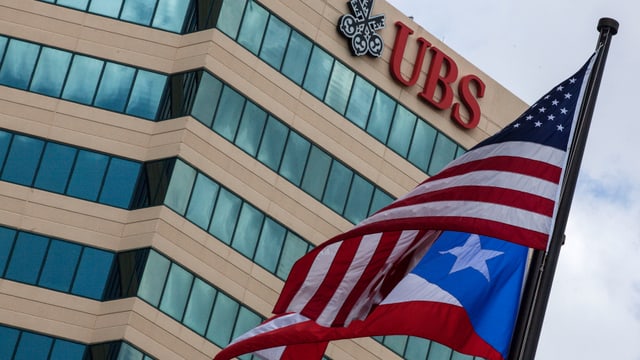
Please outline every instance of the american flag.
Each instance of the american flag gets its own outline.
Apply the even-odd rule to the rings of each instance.
[[[344,326],[356,319],[363,319],[390,291],[420,259],[444,229],[477,234],[508,241],[537,249],[545,249],[551,230],[570,141],[593,61],[593,56],[578,72],[551,90],[513,122],[498,133],[482,142],[403,196],[363,221],[352,229],[325,242],[303,257],[294,265],[274,309],[275,314],[294,312],[299,313],[324,326]]]

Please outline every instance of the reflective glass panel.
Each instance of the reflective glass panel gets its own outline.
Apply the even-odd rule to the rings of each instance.
[[[249,204],[245,202],[242,206],[233,238],[232,247],[249,258],[253,257],[264,218],[264,214]]]
[[[287,230],[281,225],[269,218],[266,218],[264,222],[262,230],[254,258],[255,262],[271,272],[275,272],[282,246]]]
[[[368,215],[374,187],[370,182],[359,176],[355,176],[352,184],[344,213],[344,217],[348,219],[353,223],[357,223],[364,219]]]
[[[379,189],[375,189],[374,191],[373,198],[371,206],[371,208],[368,215],[370,215],[377,211],[383,207],[390,204],[394,199]]]
[[[222,90],[223,86],[222,82],[205,72],[203,72],[196,96],[194,102],[191,113],[193,116],[208,127],[210,127],[212,123],[214,114],[216,110],[220,94]]]
[[[119,112],[125,111],[124,110],[128,96],[135,73],[135,69],[131,67],[113,63],[106,63],[103,75],[96,95],[95,106]]]
[[[127,108],[125,113],[148,119],[154,120],[158,109],[162,94],[163,94],[167,76],[160,74],[142,70],[138,70]]]
[[[53,340],[52,338],[42,335],[23,331],[18,344],[13,360],[24,360],[47,359]]]
[[[181,215],[184,215],[191,191],[195,180],[196,172],[193,168],[178,159],[175,164],[165,199],[165,205],[166,205]]]
[[[12,138],[12,134],[7,132],[3,131],[0,130],[0,171],[1,171],[7,156],[9,144]]]
[[[252,311],[244,307],[239,309],[238,316],[234,329],[232,338],[235,338],[245,333],[258,325],[262,322],[262,318],[258,315]]]
[[[35,183],[35,187],[46,190],[58,193],[64,193],[75,158],[77,151],[75,148],[60,144],[49,142],[46,145]]]
[[[220,105],[216,113],[212,129],[228,140],[233,142],[240,120],[246,99],[245,97],[226,85],[221,94]]]
[[[457,145],[450,139],[443,134],[439,133],[436,139],[435,147],[429,167],[428,172],[429,175],[433,175],[439,171],[450,162],[453,160],[457,149]]]
[[[89,7],[90,12],[111,17],[118,17],[121,8],[123,0],[91,0],[91,3]]]
[[[181,267],[174,263],[171,267],[162,297],[159,309],[180,322],[181,321],[186,305],[186,304],[193,279],[193,275]]]
[[[390,129],[391,120],[393,116],[396,104],[394,100],[382,92],[377,90],[374,100],[367,126],[367,132],[383,143],[386,143],[388,134]]]
[[[428,352],[430,341],[426,339],[411,336],[408,340],[404,356],[408,360],[422,360],[426,359],[426,356]]]
[[[29,83],[39,51],[40,46],[35,44],[13,39],[11,39],[6,50],[4,60],[0,69],[0,84],[22,89],[26,89]]]
[[[285,241],[276,273],[281,278],[286,278],[295,262],[308,251],[308,244],[298,236],[291,232],[289,232],[286,237]]]
[[[73,101],[79,102],[85,104],[91,104],[99,81],[104,62],[97,59],[79,55],[74,55],[70,70],[63,91],[62,98]]]
[[[56,339],[53,346],[50,356],[49,360],[79,360],[83,359],[84,352],[86,348],[86,345],[81,344],[63,340],[59,339]]]
[[[341,63],[336,61],[333,67],[324,102],[339,113],[344,115],[355,75],[354,72],[349,69]]]
[[[243,21],[238,35],[237,42],[241,44],[254,54],[258,54],[269,16],[269,13],[264,8],[253,1],[250,0],[247,4]]]
[[[299,186],[311,144],[305,139],[296,133],[291,131],[288,138],[279,173],[294,184]]]
[[[117,358],[114,360],[143,360],[143,358],[144,354],[132,346],[128,344],[123,342],[120,347]]]
[[[84,150],[79,150],[76,163],[71,176],[67,191],[68,195],[91,201],[97,200],[100,188],[109,160],[108,156],[101,154]]]
[[[262,133],[267,117],[267,113],[263,110],[251,102],[247,102],[244,110],[236,138],[235,143],[236,145],[254,157],[257,152]]]
[[[332,160],[330,156],[322,150],[314,146],[311,149],[301,186],[301,188],[317,199],[322,199],[325,184],[327,180]]]
[[[281,122],[270,116],[269,117],[265,128],[258,155],[258,160],[273,170],[277,172],[281,161],[289,129],[282,124]]]
[[[361,128],[366,128],[368,118],[375,92],[375,87],[361,77],[360,76],[356,76],[345,116],[352,122]]]
[[[57,240],[53,239],[50,244],[48,253],[40,276],[39,285],[48,288],[60,291],[67,292],[70,288],[73,277],[79,258],[81,250],[81,246],[67,242]]]
[[[219,185],[208,178],[200,172],[197,177],[196,181],[186,215],[187,219],[188,219],[203,229],[208,229],[210,220],[215,202],[215,198],[219,189]]]
[[[420,169],[426,172],[427,168],[433,149],[437,132],[432,126],[423,121],[418,121],[416,125],[414,136],[411,145],[408,156],[409,161]]]
[[[270,16],[261,50],[260,51],[259,57],[267,63],[279,70],[283,60],[287,45],[291,28],[275,16]]]
[[[450,357],[452,352],[453,351],[449,348],[445,346],[435,342],[431,342],[431,343],[427,360],[435,360],[446,359]]]
[[[167,30],[180,33],[182,31],[183,25],[190,2],[191,1],[177,0],[159,0],[152,24],[153,27]]]
[[[0,326],[0,359],[11,359],[15,349],[18,338],[20,333],[18,330],[2,326]]]
[[[81,257],[80,263],[77,272],[72,288],[72,293],[78,295],[87,297],[98,300],[102,298],[103,293],[113,260],[114,254],[103,250],[85,247]]]
[[[304,89],[306,90],[319,99],[324,99],[324,95],[334,61],[334,60],[328,53],[316,46],[313,49],[308,68],[312,70],[307,72],[303,85]]]
[[[8,258],[11,251],[13,245],[16,232],[15,230],[0,226],[0,277],[4,276],[4,273]]]
[[[130,21],[139,24],[145,25],[149,25],[150,23],[157,0],[126,0],[122,9],[120,17],[123,20]]]
[[[407,336],[401,335],[392,335],[388,336],[385,336],[384,339],[383,343],[390,349],[398,354],[402,355],[407,341]],[[440,358],[443,359],[445,358]]]
[[[39,93],[55,97],[59,97],[61,92],[64,81],[72,56],[69,52],[59,50],[43,46],[30,87],[30,91]]]
[[[169,268],[171,264],[169,260],[151,249],[148,257],[138,291],[137,296],[150,303],[152,306],[157,307],[160,301],[160,300]]]
[[[49,242],[49,238],[30,233],[20,232],[17,237],[6,274],[7,279],[13,280],[30,284],[36,284],[36,283]]]
[[[222,187],[219,193],[211,223],[209,230],[211,234],[227,244],[230,243],[236,223],[242,200],[232,193]]]
[[[309,59],[313,44],[305,37],[299,33],[294,31],[291,35],[282,67],[282,73],[293,81],[298,85],[302,84]]]
[[[474,358],[473,356],[469,355],[463,354],[453,351],[451,358],[451,360],[473,360]]]
[[[343,213],[344,208],[351,183],[353,172],[338,161],[333,161],[332,164],[322,202],[339,214]]]
[[[232,1],[223,1],[216,27],[233,39],[235,39],[237,35],[239,26],[241,22],[246,0],[236,0]]]
[[[406,157],[409,149],[416,121],[416,116],[404,107],[405,106],[397,105],[395,114],[388,141],[387,146],[394,150],[403,157]]]
[[[14,135],[10,150],[7,157],[2,175],[2,180],[16,183],[27,186],[31,186],[42,151],[44,144],[42,140],[20,135]]]
[[[206,337],[215,344],[222,346],[227,345],[231,339],[233,324],[235,324],[237,314],[239,307],[238,303],[223,293],[219,292],[217,296],[207,332]]]
[[[69,7],[85,11],[87,7],[88,0],[57,0],[57,4],[60,5]]]
[[[111,159],[100,195],[99,201],[102,203],[122,208],[128,208],[131,201],[136,183],[141,167],[140,163],[120,158],[113,157]]]
[[[5,51],[6,45],[7,44],[9,39],[3,36],[0,36],[0,65],[2,62],[3,56]]]
[[[199,334],[204,336],[215,298],[217,290],[200,279],[196,278],[193,285],[184,317],[184,324]]]

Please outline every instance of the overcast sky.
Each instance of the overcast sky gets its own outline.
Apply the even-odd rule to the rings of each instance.
[[[525,1],[503,0],[387,0],[432,34],[529,104],[576,71],[594,50],[598,36],[596,26],[600,17],[612,17],[620,22],[620,30],[612,42],[566,233],[567,239],[561,253],[536,359],[544,360],[571,359],[592,360],[611,359],[640,360],[640,201],[640,158],[634,145],[640,143],[640,93],[637,89],[640,84],[640,2],[633,0],[550,0]]]

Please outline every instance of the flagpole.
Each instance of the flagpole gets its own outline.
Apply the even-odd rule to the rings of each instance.
[[[572,147],[569,151],[566,172],[562,185],[559,205],[552,234],[547,252],[538,250],[533,254],[527,279],[520,311],[514,332],[509,358],[511,360],[533,360],[535,356],[561,247],[564,242],[564,235],[570,208],[574,193],[590,126],[611,40],[614,35],[618,32],[619,24],[616,20],[609,18],[600,18],[597,28],[600,34],[596,48],[597,54],[591,75],[588,80],[584,98],[579,111]]]

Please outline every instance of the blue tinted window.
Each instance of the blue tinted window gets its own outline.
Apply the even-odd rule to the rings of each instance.
[[[215,344],[222,346],[226,346],[231,339],[233,325],[236,320],[236,316],[240,305],[235,301],[222,293],[218,293],[206,336],[209,339]]]
[[[18,330],[1,326],[0,327],[0,359],[11,359],[20,333]]]
[[[205,72],[203,72],[191,113],[193,116],[208,127],[212,125],[213,118],[223,86],[222,82]]]
[[[71,147],[55,143],[49,142],[46,145],[35,183],[35,187],[42,189],[59,193],[64,193],[75,158],[77,150]]]
[[[408,340],[405,352],[405,358],[408,360],[422,360],[426,359],[426,357],[429,347],[430,341],[426,339],[411,336]]]
[[[391,120],[393,116],[396,104],[394,100],[380,91],[377,91],[374,100],[370,114],[370,117],[367,126],[367,130],[370,134],[383,143],[386,143],[388,134],[390,129]]]
[[[4,271],[6,266],[9,255],[11,251],[16,233],[16,231],[5,227],[0,227],[0,277],[4,275]]]
[[[66,292],[70,289],[71,284],[75,270],[81,251],[81,247],[77,245],[62,241],[52,239],[39,282],[39,285],[45,287],[56,290]]]
[[[264,222],[257,248],[253,259],[255,262],[271,272],[275,272],[278,261],[285,235],[287,231],[283,226],[268,218],[266,218]]]
[[[101,299],[106,283],[114,256],[114,254],[103,250],[91,248],[84,248],[72,289],[72,293],[77,295],[84,296],[97,300]]]
[[[117,359],[115,360],[143,360],[144,355],[143,353],[132,346],[126,343],[122,343],[119,350]]]
[[[316,147],[312,147],[310,152],[301,186],[301,188],[317,199],[321,199],[330,168],[332,159],[327,153]]]
[[[132,197],[137,178],[142,164],[136,162],[115,157],[110,160],[109,166],[100,195],[100,202],[106,204],[122,208],[128,208]]]
[[[28,186],[31,186],[42,151],[44,144],[42,140],[20,135],[14,135],[13,140],[5,165],[2,175],[2,179],[8,181]]]
[[[91,104],[100,78],[104,62],[97,59],[79,55],[75,55],[72,62],[63,92],[62,97],[66,99],[79,102],[85,104]]]
[[[254,157],[257,152],[262,132],[266,122],[267,116],[266,112],[251,102],[247,102],[245,107],[236,138],[235,143],[236,145]]]
[[[286,238],[276,273],[281,278],[286,278],[295,262],[308,251],[308,244],[298,236],[290,232],[286,235]]]
[[[181,320],[185,310],[186,304],[193,279],[193,275],[191,274],[183,268],[174,263],[171,267],[166,283],[159,309],[179,321]]]
[[[275,16],[270,16],[269,21],[260,53],[260,58],[275,68],[279,70],[284,57],[291,28]]]
[[[84,150],[80,150],[78,154],[77,159],[69,184],[67,192],[68,195],[92,201],[96,200],[102,183],[102,179],[105,173],[109,161],[109,157],[105,155]]]
[[[232,247],[249,258],[253,257],[264,217],[264,214],[249,204],[245,202],[242,207],[238,220],[235,233],[233,238]]]
[[[167,77],[164,75],[141,70],[139,70],[137,74],[126,111],[126,113],[148,119],[155,119]]]
[[[333,67],[324,102],[340,114],[344,114],[351,89],[351,88],[355,74],[349,69],[341,63],[336,61]]]
[[[43,46],[30,87],[31,91],[59,98],[62,87],[71,59],[72,55],[68,52],[46,47]]]
[[[409,149],[409,145],[413,134],[416,121],[416,116],[404,107],[399,105],[398,104],[391,129],[387,145],[403,157],[406,157]]]
[[[4,37],[5,36],[0,36],[0,63],[2,62],[3,56],[5,51],[6,45],[8,42],[8,38]]]
[[[384,339],[384,344],[389,348],[398,354],[403,354],[404,348],[407,341],[407,336],[399,335],[396,336],[393,335],[389,336],[385,336]],[[445,359],[444,357],[442,358],[437,358],[440,359]]]
[[[198,174],[186,215],[187,219],[204,229],[208,229],[216,196],[218,191],[219,185],[201,173]]]
[[[0,130],[0,171],[1,171],[5,160],[7,156],[7,150],[9,146],[9,144],[12,138],[12,134]]]
[[[235,39],[237,35],[239,26],[242,19],[243,11],[245,6],[246,0],[235,0],[233,1],[223,1],[219,16],[217,22],[216,27],[231,38]]]
[[[48,245],[49,239],[45,237],[29,233],[20,232],[16,240],[6,274],[7,279],[33,284],[36,283]]]
[[[0,84],[2,84],[22,89],[26,89],[32,74],[40,46],[35,44],[30,43],[14,39],[11,39],[6,50],[4,60],[0,69]]]
[[[374,188],[373,185],[366,180],[359,176],[355,176],[351,188],[344,214],[345,217],[354,223],[356,223],[362,220],[367,216]]]
[[[156,0],[126,0],[122,9],[121,15],[121,19],[144,25],[149,25],[151,20],[156,3]]]
[[[153,27],[159,28],[175,32],[181,32],[186,15],[187,9],[190,3],[189,1],[179,0],[159,0],[152,24]]]
[[[369,215],[379,210],[383,207],[390,204],[393,200],[393,198],[379,189],[375,189],[372,202],[370,212],[369,210]]]
[[[446,166],[450,162],[454,159],[457,149],[457,145],[450,139],[441,133],[439,133],[436,140],[435,147],[428,171],[428,174],[432,175],[436,173]]]
[[[168,272],[170,265],[170,261],[156,252],[152,250],[149,254],[145,267],[138,291],[138,296],[151,304],[152,306],[157,307],[161,297],[163,288]]]
[[[117,17],[120,12],[120,9],[122,5],[123,0],[92,0],[89,9],[90,12],[107,16],[112,17]]]
[[[258,54],[269,16],[269,13],[262,7],[253,1],[249,1],[246,8],[244,17],[237,40],[238,43],[242,45],[254,54]]]
[[[85,345],[63,340],[59,339],[56,339],[53,346],[49,360],[79,360],[83,359],[84,352],[86,348]]]
[[[278,170],[289,130],[280,122],[273,117],[269,116],[264,132],[257,159],[275,171]]]
[[[81,10],[86,10],[88,0],[57,0],[57,4],[60,5],[75,8]]]
[[[261,317],[252,311],[242,306],[239,310],[237,319],[232,338],[235,338],[241,335],[255,327],[259,325],[262,321]]]
[[[295,132],[290,132],[279,173],[294,184],[299,185],[300,183],[311,144]]]
[[[242,200],[232,193],[225,189],[221,189],[217,201],[210,227],[209,232],[220,240],[228,244],[230,243],[236,223]]]
[[[97,92],[94,104],[95,106],[119,112],[124,111],[126,103],[135,73],[135,68],[113,63],[107,63],[104,69],[104,73]]]
[[[319,99],[323,99],[326,88],[334,61],[332,57],[323,50],[316,46],[313,49],[309,63],[309,68],[313,71],[308,71],[305,78],[303,86],[305,90],[309,91],[313,95]]]
[[[217,291],[211,286],[200,279],[196,278],[193,284],[189,300],[184,317],[184,324],[196,332],[201,335],[205,334],[207,324],[212,310],[213,304]]]
[[[52,345],[53,339],[49,337],[29,332],[22,332],[18,346],[13,360],[24,360],[47,359],[50,349]]]
[[[423,171],[426,171],[433,149],[437,133],[435,129],[423,121],[418,121],[416,125],[414,137],[409,151],[408,160],[413,164]]]
[[[302,84],[312,47],[312,43],[306,38],[298,32],[293,32],[291,36],[282,67],[282,73],[297,84]]]
[[[340,214],[342,214],[345,205],[351,182],[353,176],[353,172],[337,161],[333,161],[327,182],[326,189],[323,198],[323,203],[333,210]]]
[[[432,342],[429,349],[429,355],[427,359],[428,360],[436,360],[449,358],[451,356],[452,350],[449,348],[445,346],[435,342]]]
[[[196,170],[178,159],[175,164],[165,199],[165,205],[166,205],[181,215],[184,215],[196,174]]]
[[[375,87],[360,76],[356,76],[345,116],[352,122],[361,128],[366,128],[367,120],[375,92]]]
[[[246,98],[228,86],[223,89],[220,101],[221,107],[219,105],[212,128],[215,131],[228,140],[233,142],[235,136],[246,100]]]

